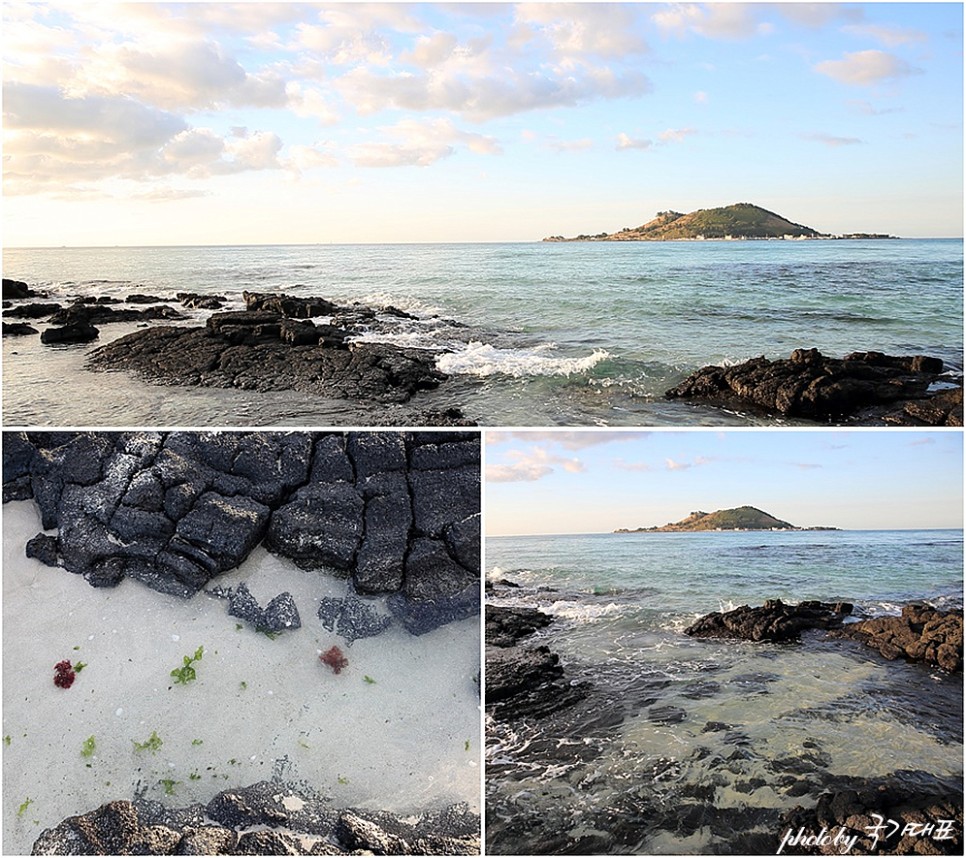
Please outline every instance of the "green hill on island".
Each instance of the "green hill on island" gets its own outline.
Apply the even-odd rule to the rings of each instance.
[[[743,506],[736,508],[716,511],[711,513],[700,511],[693,512],[683,520],[657,527],[639,528],[634,530],[620,529],[614,533],[662,532],[728,531],[741,530],[832,530],[836,528],[822,527],[804,528],[798,527],[751,506]]]
[[[811,238],[829,237],[809,227],[794,223],[775,213],[749,203],[739,203],[723,207],[697,210],[687,214],[671,211],[659,212],[653,219],[638,227],[624,229],[615,233],[583,234],[570,239],[559,236],[548,237],[543,241],[645,241],[723,239]]]

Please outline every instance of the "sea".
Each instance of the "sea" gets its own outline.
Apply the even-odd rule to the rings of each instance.
[[[870,240],[348,245],[3,249],[3,275],[47,292],[51,300],[145,292],[172,299],[179,292],[226,295],[229,309],[243,307],[242,291],[270,291],[395,307],[416,316],[391,330],[362,335],[430,350],[451,380],[402,407],[329,400],[291,391],[258,392],[153,386],[124,373],[106,375],[85,370],[86,357],[94,348],[137,329],[136,323],[102,325],[97,343],[49,348],[37,336],[3,338],[3,404],[5,426],[284,426],[405,424],[415,412],[457,407],[478,424],[491,426],[772,425],[789,421],[663,400],[663,393],[702,365],[737,363],[754,356],[785,357],[797,347],[815,347],[831,357],[866,350],[938,356],[956,373],[963,369],[963,240]]]
[[[942,608],[963,607],[963,539],[962,530],[606,534],[487,538],[487,578],[520,586],[497,586],[487,595],[492,604],[536,607],[554,617],[553,623],[524,642],[546,646],[559,655],[568,682],[589,689],[586,700],[543,718],[487,721],[485,798],[487,854],[774,854],[783,834],[781,816],[795,806],[812,807],[822,789],[851,787],[855,778],[883,778],[924,790],[951,779],[963,787],[963,679],[920,665],[888,661],[856,642],[825,640],[823,632],[805,633],[801,643],[777,644],[691,639],[682,631],[700,615],[776,598],[793,603],[809,599],[853,602],[856,616],[898,614],[905,603],[922,599]]]

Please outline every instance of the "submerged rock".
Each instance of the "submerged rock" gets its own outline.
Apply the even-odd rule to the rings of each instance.
[[[890,660],[900,658],[937,666],[949,672],[961,671],[963,660],[963,612],[959,610],[943,612],[925,604],[904,605],[900,617],[891,616],[874,618],[847,625],[835,632],[834,636],[858,640],[879,651],[882,656]]]
[[[699,619],[685,630],[685,634],[693,637],[710,638],[731,638],[758,641],[779,642],[797,640],[803,630],[817,628],[827,629],[840,625],[844,616],[851,614],[852,605],[847,603],[824,603],[816,601],[807,601],[794,605],[787,605],[778,599],[767,601],[763,607],[753,608],[746,605],[725,613],[713,612]]]
[[[962,380],[955,381],[955,390],[936,391],[932,385],[941,380],[952,385],[952,380],[942,376],[944,368],[940,359],[923,356],[896,357],[877,352],[855,352],[840,360],[823,356],[817,349],[797,349],[785,360],[769,360],[762,356],[734,366],[704,366],[664,395],[670,399],[685,399],[727,408],[758,409],[770,413],[825,422],[853,418],[859,422],[885,422],[909,425],[963,425]]]

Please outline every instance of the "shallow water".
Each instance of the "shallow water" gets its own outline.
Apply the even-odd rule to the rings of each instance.
[[[479,669],[479,619],[471,618],[416,638],[396,628],[350,645],[324,630],[315,613],[321,595],[342,595],[346,583],[317,572],[305,572],[259,547],[241,567],[217,579],[225,587],[245,581],[262,605],[283,590],[291,592],[301,612],[302,628],[271,639],[227,616],[226,602],[200,594],[186,602],[126,580],[114,589],[93,589],[82,578],[24,557],[24,542],[40,530],[39,517],[31,502],[4,505],[3,586],[3,854],[27,854],[40,831],[112,799],[132,798],[137,790],[174,808],[210,800],[218,791],[280,776],[291,782],[303,782],[332,797],[334,804],[410,813],[464,801],[477,811],[480,804],[479,696],[474,679]],[[69,690],[53,686],[53,665],[63,659],[86,664]],[[194,683],[175,685],[169,672],[203,645]],[[350,664],[337,676],[319,662],[318,655],[335,643],[343,647]],[[156,751],[136,749],[154,733],[162,740]],[[92,754],[81,753],[93,737]]]
[[[227,293],[237,302],[243,290],[320,294],[337,301],[390,304],[418,315],[421,321],[399,328],[394,341],[437,350],[439,366],[453,377],[441,390],[417,397],[413,408],[458,407],[483,425],[743,425],[774,421],[662,401],[663,392],[704,364],[741,361],[754,356],[785,357],[796,347],[813,346],[834,357],[859,349],[936,355],[960,371],[963,363],[962,242],[957,240],[721,242],[124,248],[4,250],[4,275],[49,290],[53,296],[150,292],[172,297],[176,292]],[[173,425],[260,425],[367,424],[379,421],[381,410],[283,392],[268,396],[235,391],[152,389],[132,379],[117,381],[83,371],[87,346],[55,351],[17,338],[4,339],[4,402],[7,425],[136,425],[160,407]],[[101,343],[118,336],[126,326],[103,325]],[[458,321],[464,328],[445,324],[433,315]]]
[[[590,695],[584,702],[534,723],[488,723],[486,793],[488,850],[494,854],[559,853],[753,853],[776,849],[780,814],[795,806],[813,804],[819,791],[842,778],[886,776],[903,769],[962,779],[962,680],[921,666],[891,663],[853,642],[825,642],[820,634],[808,634],[799,645],[777,645],[690,639],[681,631],[700,614],[780,597],[789,601],[848,599],[861,614],[897,613],[902,602],[922,597],[947,606],[962,606],[962,531],[907,531],[608,535],[487,539],[489,576],[522,583],[521,590],[499,590],[494,603],[539,606],[557,619],[533,638],[559,654],[571,681],[589,683]]]

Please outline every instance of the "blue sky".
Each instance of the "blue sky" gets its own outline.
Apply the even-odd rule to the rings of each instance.
[[[4,234],[8,246],[67,245],[536,240],[546,235],[610,231],[647,222],[656,212],[753,202],[825,232],[878,231],[913,237],[962,236],[962,4],[817,4],[522,4],[4,3]]]
[[[831,526],[848,529],[962,528],[963,516],[963,435],[958,431],[851,430],[845,431],[576,431],[486,432],[485,526],[488,535],[607,532],[620,528],[657,526],[682,519],[695,510],[709,511],[751,505],[798,526]]]

